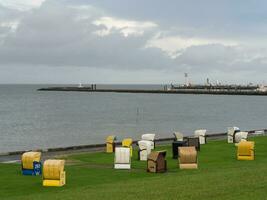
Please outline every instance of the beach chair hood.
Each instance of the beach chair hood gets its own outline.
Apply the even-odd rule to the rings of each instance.
[[[64,170],[65,161],[63,160],[55,160],[49,159],[44,162],[43,173],[43,186],[57,186],[57,187],[65,185],[66,181],[66,174]]]
[[[180,163],[184,164],[187,163],[196,163],[197,161],[197,152],[195,148],[196,147],[179,147],[178,150],[179,148],[180,162]]]
[[[40,162],[41,158],[41,152],[27,152],[23,154],[22,155],[21,161],[22,163],[22,168],[25,169],[33,169],[33,162]]]
[[[237,143],[241,142],[242,141],[247,141],[248,132],[237,132],[234,137],[234,142]]]
[[[207,130],[203,129],[199,129],[201,130],[197,130],[194,132],[194,136],[197,137],[199,137],[199,140],[200,144],[205,144],[206,142],[206,136],[205,138]]]
[[[116,140],[116,136],[112,135],[108,136],[106,139],[106,143],[107,143],[114,144],[112,143]]]
[[[179,132],[174,132],[173,134],[175,137],[175,141],[183,141],[183,134]]]
[[[178,148],[179,154],[179,165],[180,169],[196,169],[198,168],[197,157],[197,152],[195,147],[180,147]]]
[[[237,127],[228,127],[227,135],[227,139],[228,143],[234,143],[234,135],[238,132],[240,132],[240,129]]]
[[[151,145],[152,141],[140,140],[142,141],[138,141],[138,144],[139,148],[141,151],[144,150],[150,149],[151,151]]]
[[[146,133],[148,134],[143,134],[141,137],[142,140],[154,141],[155,139],[155,134],[153,133]]]

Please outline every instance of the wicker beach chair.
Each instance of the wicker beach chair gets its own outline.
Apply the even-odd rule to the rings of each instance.
[[[130,169],[131,167],[131,163],[130,148],[128,147],[116,147],[115,150],[114,167],[116,169]]]
[[[140,140],[142,141],[138,141],[139,150],[138,152],[138,156],[139,160],[144,161],[146,161],[148,156],[151,152],[151,145],[152,147],[151,143],[153,143],[152,141]]]
[[[238,143],[237,148],[237,160],[254,160],[254,154],[255,156],[254,149],[255,143],[251,141],[240,141],[242,142]]]
[[[40,175],[42,171],[41,168],[41,152],[26,152],[24,153],[23,153],[21,158],[22,174],[25,175]]]
[[[63,160],[57,160],[49,159],[51,160],[47,160],[44,162],[43,171],[43,186],[62,186],[66,184],[66,174],[64,170],[65,161]]]
[[[144,134],[141,136],[141,140],[143,140],[152,141],[151,146],[152,144],[151,149],[153,149],[155,148],[155,134],[153,133],[146,133],[148,134]]]
[[[178,148],[179,152],[179,155],[178,162],[180,169],[197,169],[198,167],[198,165],[197,152],[195,147],[180,147]]]
[[[115,150],[115,144],[116,136],[112,135],[111,135],[107,137],[106,140],[106,152],[109,153],[113,153]]]
[[[227,139],[228,143],[234,143],[234,138],[236,133],[241,131],[240,130],[238,127],[228,127],[227,135]]]
[[[165,158],[166,158],[166,151],[154,151],[150,153],[147,160],[147,172],[159,173],[160,172],[166,172],[167,168],[167,162]]]
[[[199,129],[201,130],[195,130],[194,135],[195,137],[199,137],[199,140],[200,144],[206,144],[206,134],[207,130],[203,129]]]

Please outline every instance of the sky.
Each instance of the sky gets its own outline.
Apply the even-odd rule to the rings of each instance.
[[[200,1],[190,0],[170,0],[166,1],[158,0],[90,0],[0,0],[0,83],[28,83],[93,84],[179,84],[184,83],[184,73],[188,73],[190,82],[194,84],[200,84],[205,82],[208,77],[212,83],[217,81],[227,84],[247,84],[251,82],[255,84],[265,84],[267,80],[267,1],[219,0],[204,0]]]

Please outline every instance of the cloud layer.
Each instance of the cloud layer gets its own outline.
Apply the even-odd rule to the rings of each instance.
[[[124,74],[129,82],[138,82],[154,83],[158,81],[170,82],[182,80],[183,72],[189,72],[197,83],[209,76],[226,81],[246,82],[263,80],[267,72],[267,51],[263,44],[265,28],[260,26],[263,21],[251,18],[246,22],[230,10],[229,15],[225,15],[221,12],[214,13],[214,9],[194,20],[190,14],[197,15],[196,11],[186,3],[182,4],[185,10],[174,16],[173,9],[167,6],[170,12],[161,17],[153,11],[149,11],[145,14],[145,2],[140,2],[127,13],[106,2],[97,3],[93,1],[89,4],[82,1],[66,1],[62,0],[56,1],[47,0],[29,1],[12,1],[0,0],[0,71],[5,72],[3,76],[8,74],[10,82],[17,80],[13,72],[24,67],[25,71],[35,68],[50,69],[44,70],[48,77],[51,69],[61,67],[62,75],[54,77],[54,82],[73,82],[80,78],[78,76],[71,80],[69,68],[77,69],[83,67],[89,73],[103,73],[108,72],[113,76],[111,80],[117,83],[123,80],[115,74]],[[240,36],[239,34],[247,25],[261,28],[255,33],[251,31]],[[31,82],[35,82],[34,74],[30,74],[24,82]],[[155,8],[164,9],[165,4],[155,1]],[[202,19],[206,19],[213,14],[218,24],[211,18],[205,24]],[[247,13],[252,11],[246,7],[236,13]],[[237,25],[231,33],[226,27],[232,27],[235,22]],[[222,10],[232,4],[228,2],[221,5]],[[43,78],[42,82],[53,82],[53,80]],[[114,4],[124,6],[122,2],[118,0]],[[144,72],[143,76],[136,77],[136,73]],[[252,73],[255,77],[244,77]],[[235,21],[227,24],[229,18]],[[12,73],[6,73],[8,66]],[[92,77],[87,80],[83,77],[84,81],[90,82]],[[212,8],[213,4],[205,4]],[[201,6],[203,10],[208,9]],[[175,4],[172,0],[170,4]],[[178,18],[177,22],[173,19]]]

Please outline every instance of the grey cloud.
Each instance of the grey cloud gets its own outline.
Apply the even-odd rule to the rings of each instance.
[[[61,66],[79,66],[127,69],[146,68],[159,68],[170,64],[172,61],[158,49],[149,48],[145,49],[143,47],[146,41],[153,33],[148,31],[141,37],[123,37],[118,30],[107,36],[101,37],[94,34],[95,31],[104,28],[93,25],[91,22],[101,16],[91,16],[87,19],[76,21],[80,11],[71,7],[53,3],[52,5],[46,3],[41,8],[30,13],[22,20],[20,25],[15,33],[6,38],[4,44],[0,49],[0,60],[1,64],[21,64],[38,65]]]
[[[255,49],[252,50],[245,46],[226,46],[218,44],[208,45],[192,46],[180,52],[180,56],[175,59],[171,59],[161,50],[157,48],[144,48],[146,42],[150,39],[158,32],[164,32],[168,35],[179,35],[189,37],[199,37],[204,36],[208,38],[215,35],[219,38],[235,37],[243,27],[239,27],[231,32],[223,25],[218,27],[219,24],[225,22],[232,17],[236,21],[238,17],[232,12],[228,17],[223,18],[223,12],[216,15],[215,19],[209,19],[210,14],[206,14],[201,20],[196,16],[200,13],[192,14],[186,12],[190,8],[189,3],[183,6],[187,9],[175,16],[175,6],[171,7],[165,4],[166,11],[170,9],[169,13],[160,14],[160,1],[155,2],[159,12],[151,11],[145,12],[147,2],[140,3],[132,10],[130,10],[128,16],[125,12],[113,12],[118,9],[123,11],[122,7],[115,9],[114,6],[118,6],[118,3],[105,3],[110,5],[100,12],[97,8],[78,10],[75,6],[83,5],[75,1],[71,4],[64,1],[51,1],[47,0],[39,9],[35,9],[29,12],[20,12],[7,9],[0,7],[0,20],[16,19],[21,21],[15,33],[10,33],[10,29],[6,27],[0,27],[0,34],[7,34],[2,44],[0,41],[0,67],[10,65],[23,67],[24,66],[47,66],[51,70],[45,71],[48,73],[52,71],[51,67],[63,67],[67,66],[78,67],[84,67],[104,70],[130,71],[129,73],[146,69],[150,70],[154,70],[154,75],[161,77],[160,74],[164,71],[167,80],[167,73],[172,74],[168,77],[182,77],[183,72],[188,71],[202,77],[209,74],[219,77],[233,76],[233,73],[241,74],[240,79],[249,72],[255,74],[259,71],[262,75],[267,73],[266,62],[267,50],[258,50],[262,57],[257,57]],[[123,17],[133,20],[155,20],[159,25],[159,27],[149,31],[145,31],[144,35],[136,37],[135,36],[123,37],[119,30],[114,29],[110,35],[103,37],[98,36],[93,32],[105,28],[104,26],[96,26],[91,23],[108,12],[108,16]],[[212,23],[203,24],[206,18]],[[207,8],[200,7],[205,10],[211,9],[214,4]],[[262,28],[257,34],[261,34],[266,29]],[[94,6],[103,5],[97,1]],[[223,3],[222,8],[229,6]],[[246,8],[243,14],[249,12]],[[137,8],[140,8],[140,16]],[[173,0],[172,4],[177,5]],[[215,15],[215,11],[210,11]],[[179,19],[176,24],[175,19]],[[169,18],[170,23],[166,22]],[[147,74],[148,80],[150,74]],[[232,22],[229,27],[232,27]]]
[[[267,73],[267,66],[266,57],[257,58],[257,52],[251,52],[250,49],[245,49],[248,47],[238,46],[226,46],[218,44],[210,45],[193,46],[188,48],[179,56],[174,61],[179,65],[187,66],[189,68],[193,71],[206,72],[204,73],[215,71],[220,71],[226,73],[244,72],[261,71],[261,73]],[[260,52],[266,55],[266,52]]]

